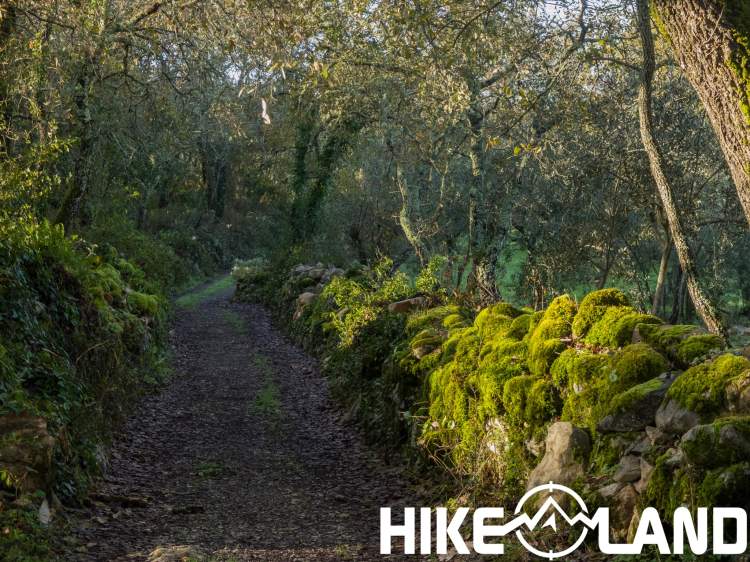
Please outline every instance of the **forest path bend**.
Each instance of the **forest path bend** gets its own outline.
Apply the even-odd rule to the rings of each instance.
[[[378,553],[379,507],[411,504],[398,468],[385,466],[361,442],[354,429],[343,424],[313,359],[283,337],[272,325],[268,312],[262,306],[231,302],[231,287],[178,311],[170,334],[174,373],[171,383],[161,392],[143,399],[114,442],[107,476],[98,484],[91,509],[87,509],[74,531],[78,546],[66,559],[79,561],[164,560],[181,559],[153,554],[160,549],[177,554],[177,545],[188,546],[212,560],[242,561],[331,560],[380,560]]]

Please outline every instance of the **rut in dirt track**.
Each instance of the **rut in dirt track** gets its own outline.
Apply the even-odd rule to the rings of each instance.
[[[285,339],[272,325],[267,311],[260,306],[232,302],[230,290],[189,310],[179,311],[170,337],[174,356],[174,380],[162,392],[143,400],[114,444],[108,474],[93,496],[96,500],[74,532],[80,546],[66,560],[147,560],[155,549],[187,544],[214,560],[377,560],[379,506],[414,504],[406,499],[406,486],[397,468],[388,468],[361,443],[354,429],[343,424],[313,359]]]

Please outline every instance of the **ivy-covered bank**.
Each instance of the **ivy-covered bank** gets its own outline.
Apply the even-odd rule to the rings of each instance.
[[[499,505],[511,505],[528,487],[551,480],[578,488],[593,505],[611,505],[616,535],[623,540],[634,531],[642,506],[651,505],[669,512],[676,506],[716,506],[750,502],[750,364],[741,351],[726,349],[722,340],[693,325],[665,325],[659,318],[637,311],[619,289],[596,290],[578,302],[566,295],[556,297],[545,310],[536,311],[500,303],[476,312],[440,288],[439,262],[435,261],[412,284],[402,272],[391,273],[390,263],[344,270],[331,267],[300,265],[279,278],[258,260],[236,266],[237,298],[269,302],[298,340],[319,354],[333,390],[358,419],[369,437],[389,447],[398,447],[447,470],[462,487],[461,502],[490,497]]]
[[[61,228],[29,220],[17,221],[0,221],[0,480],[0,551],[6,560],[34,560],[47,558],[46,534],[41,529],[62,502],[76,502],[100,467],[109,431],[124,412],[131,398],[160,375],[165,300],[146,280],[142,271],[117,253],[112,247],[94,246],[74,237],[65,237]]]

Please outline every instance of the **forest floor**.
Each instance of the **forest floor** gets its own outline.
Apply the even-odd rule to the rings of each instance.
[[[107,473],[91,495],[90,505],[73,513],[64,561],[170,560],[276,561],[378,560],[379,516],[381,506],[417,505],[400,467],[387,465],[361,442],[355,428],[346,425],[332,400],[314,359],[282,337],[263,306],[231,302],[233,286],[225,280],[196,290],[179,301],[170,337],[174,375],[163,391],[143,399],[114,441]]]

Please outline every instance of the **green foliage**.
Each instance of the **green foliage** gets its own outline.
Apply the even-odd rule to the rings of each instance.
[[[708,415],[720,412],[725,406],[725,389],[730,382],[750,369],[750,361],[743,357],[731,354],[724,354],[713,360],[692,367],[684,373],[673,383],[668,392],[668,396],[676,400],[684,407],[699,414]]]
[[[49,544],[47,532],[38,521],[38,507],[44,497],[44,492],[38,492],[32,496],[27,495],[17,498],[14,502],[9,504],[4,500],[0,500],[0,550],[3,560],[10,562],[47,562],[53,559],[53,554]]]
[[[441,288],[441,282],[439,276],[445,265],[448,260],[443,256],[433,256],[415,279],[415,286],[418,291],[427,294],[439,294],[444,295],[445,290]]]
[[[115,422],[121,418],[129,399],[158,378],[163,332],[164,303],[158,295],[149,294],[141,272],[110,249],[91,246],[81,240],[66,238],[61,228],[28,220],[0,223],[0,374],[0,413],[26,412],[44,417],[51,433],[68,445],[56,451],[56,487],[59,495],[65,498],[80,492],[97,467],[95,449]]]

